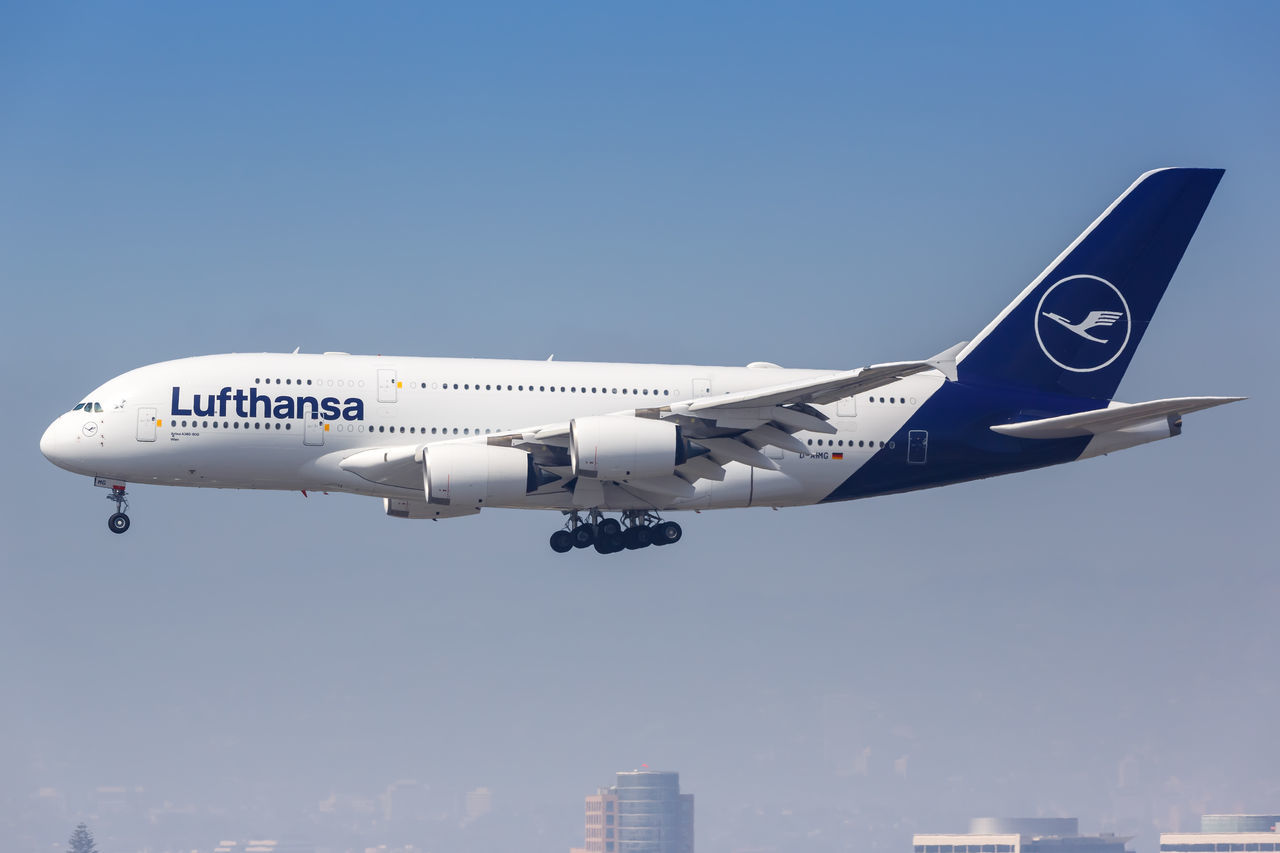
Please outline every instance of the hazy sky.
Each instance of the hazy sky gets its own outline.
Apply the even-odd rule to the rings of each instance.
[[[564,830],[527,848],[559,852],[581,841],[581,798],[622,768],[675,768],[698,800],[698,849],[711,852],[737,809],[856,809],[868,827],[864,845],[907,847],[910,832],[961,829],[974,814],[1080,815],[1083,829],[1135,833],[1148,851],[1160,829],[1193,828],[1200,811],[1280,810],[1277,662],[1276,333],[1280,171],[1280,6],[1266,4],[912,4],[883,9],[827,4],[318,5],[284,4],[29,4],[0,11],[0,271],[7,486],[0,500],[0,814],[21,812],[36,789],[138,784],[182,803],[230,802],[250,791],[290,815],[336,792],[375,792],[406,776],[454,793],[487,785],[497,808],[564,809]],[[927,356],[973,335],[1143,170],[1165,165],[1224,166],[1226,175],[1122,387],[1121,399],[1240,393],[1251,401],[1188,417],[1183,437],[1082,464],[916,494],[818,508],[689,514],[679,546],[611,556],[553,554],[545,543],[559,516],[501,511],[440,523],[387,520],[377,499],[137,487],[127,536],[109,534],[104,492],[44,461],[36,444],[46,424],[105,379],[149,361],[224,351],[342,350],[365,353],[842,367]]]

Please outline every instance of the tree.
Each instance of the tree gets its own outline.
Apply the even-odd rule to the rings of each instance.
[[[75,829],[69,840],[70,847],[67,853],[98,853],[92,833],[88,829],[85,823],[81,822]]]

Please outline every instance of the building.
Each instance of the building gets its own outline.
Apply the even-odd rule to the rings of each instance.
[[[1280,815],[1242,814],[1226,815],[1202,815],[1199,833],[1162,833],[1160,837],[1160,852],[1165,853],[1270,853],[1280,850]]]
[[[1131,839],[1110,834],[1084,836],[1079,835],[1077,818],[979,818],[971,820],[968,834],[914,834],[913,839],[914,853],[1127,853],[1125,845]]]
[[[486,787],[480,787],[466,793],[464,799],[464,809],[463,824],[470,824],[491,813],[493,806],[492,791]]]
[[[678,772],[636,770],[617,773],[615,785],[601,790],[585,799],[585,843],[583,848],[575,848],[570,853],[694,853],[694,806],[692,794],[680,793]]]

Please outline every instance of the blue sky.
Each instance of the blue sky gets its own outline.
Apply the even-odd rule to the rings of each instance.
[[[407,776],[453,791],[487,784],[506,806],[566,811],[541,850],[580,842],[579,797],[639,762],[679,769],[699,800],[699,848],[713,850],[735,808],[857,804],[867,825],[859,848],[900,845],[911,830],[952,829],[976,814],[1079,814],[1085,827],[1138,834],[1140,844],[1205,810],[1276,810],[1275,621],[1274,348],[1280,65],[1273,43],[1280,15],[1273,4],[940,4],[871,8],[836,4],[351,6],[283,4],[11,6],[0,29],[0,345],[10,401],[0,600],[0,685],[0,810],[19,811],[39,786],[142,785],[194,803],[229,799],[252,783],[284,814],[342,790],[374,791]],[[1143,170],[1165,165],[1223,166],[1228,172],[1120,391],[1123,398],[1242,393],[1251,401],[1189,418],[1182,438],[1075,466],[882,500],[803,510],[692,515],[679,548],[597,560],[555,558],[545,546],[550,516],[497,512],[446,524],[397,523],[370,499],[137,488],[127,537],[108,534],[101,491],[45,462],[35,446],[46,423],[106,378],[150,361],[221,351],[339,350],[404,354],[842,367],[929,355],[972,335]]]

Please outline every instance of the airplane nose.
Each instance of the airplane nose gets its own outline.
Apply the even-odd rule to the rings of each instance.
[[[65,425],[58,418],[44,432],[40,440],[40,449],[42,454],[51,462],[60,467],[65,467],[67,460],[67,441],[65,435]]]

